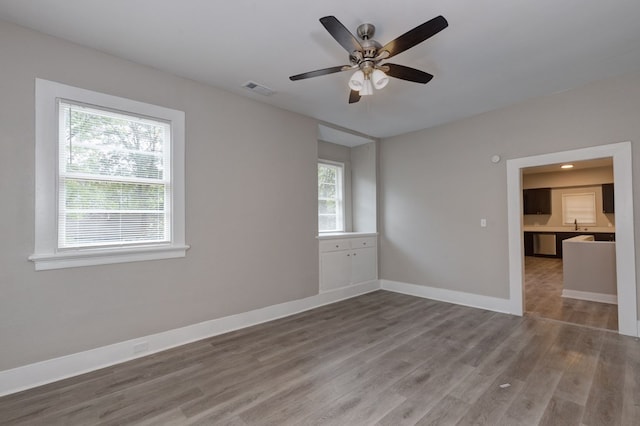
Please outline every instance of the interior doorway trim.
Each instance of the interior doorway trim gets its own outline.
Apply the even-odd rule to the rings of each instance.
[[[615,195],[616,261],[618,303],[618,328],[620,334],[639,337],[637,312],[635,249],[633,210],[633,194],[631,142],[618,143],[507,160],[508,219],[510,304],[512,313],[521,316],[523,312],[523,250],[522,187],[521,168],[568,162],[613,157]]]

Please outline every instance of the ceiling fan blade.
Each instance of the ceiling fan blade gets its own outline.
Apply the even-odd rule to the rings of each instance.
[[[352,67],[347,65],[343,66],[337,66],[308,72],[288,77],[293,81],[310,78],[329,74],[345,71],[352,69]]]
[[[358,91],[352,90],[350,91],[349,100],[349,104],[355,103],[359,101],[361,97]]]
[[[340,45],[351,55],[354,51],[362,51],[363,48],[353,34],[334,16],[328,16],[320,18],[320,22]]]
[[[448,26],[447,20],[442,16],[438,16],[405,33],[394,40],[388,43],[380,49],[378,56],[382,56],[383,59],[389,58],[407,50],[431,37],[444,29]],[[384,51],[388,52],[388,55],[382,55]]]
[[[395,64],[387,63],[383,65],[388,68],[387,75],[393,77],[404,80],[425,84],[429,82],[434,76],[423,71],[401,65]]]

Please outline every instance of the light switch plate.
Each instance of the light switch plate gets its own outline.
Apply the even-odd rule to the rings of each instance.
[[[482,227],[486,227],[487,225],[487,220],[484,218],[483,217],[480,221],[480,226]]]

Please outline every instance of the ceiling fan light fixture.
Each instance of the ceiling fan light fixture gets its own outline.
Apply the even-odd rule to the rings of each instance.
[[[381,70],[379,69],[375,69],[372,74],[372,79],[374,87],[379,90],[383,88],[388,84],[389,80],[388,76]]]
[[[371,79],[368,78],[364,80],[363,86],[359,93],[362,96],[372,95],[373,93],[373,85]]]
[[[359,70],[358,69],[351,77],[348,84],[351,89],[356,91],[360,91],[363,89],[364,85],[365,77],[363,71]]]

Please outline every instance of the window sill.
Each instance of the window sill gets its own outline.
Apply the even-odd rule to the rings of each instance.
[[[28,259],[34,263],[36,271],[100,265],[131,262],[185,257],[189,245],[179,245],[175,246],[140,247],[123,249],[101,249],[78,251],[73,251],[51,254],[32,254]]]

